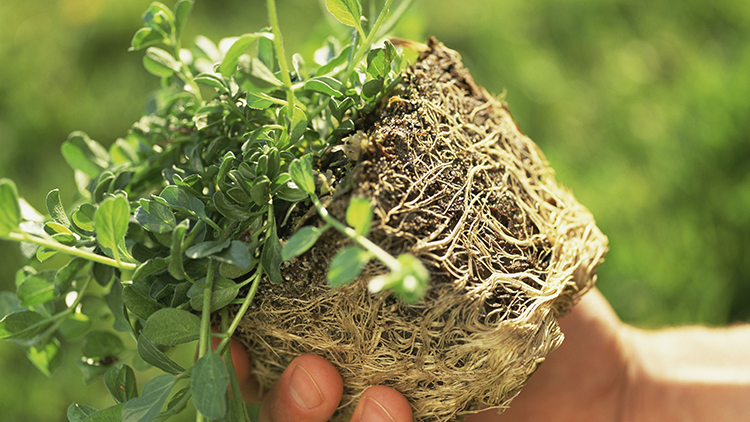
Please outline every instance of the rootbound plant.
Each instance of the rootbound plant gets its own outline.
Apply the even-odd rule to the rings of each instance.
[[[243,342],[254,357],[254,375],[268,388],[295,354],[310,352],[324,355],[341,369],[345,382],[344,404],[334,418],[345,419],[358,395],[373,383],[393,385],[411,400],[417,421],[447,421],[473,412],[480,406],[506,407],[546,355],[563,341],[556,320],[595,282],[595,271],[606,250],[606,241],[586,209],[557,184],[541,152],[516,126],[505,106],[478,88],[456,54],[432,39],[427,45],[387,39],[375,47],[411,2],[403,0],[390,16],[392,0],[385,0],[376,15],[364,16],[358,0],[326,0],[329,13],[353,30],[344,44],[329,38],[315,54],[315,65],[307,65],[299,54],[287,60],[273,0],[267,2],[270,28],[215,43],[201,36],[190,49],[182,48],[181,33],[194,2],[178,0],[173,9],[155,1],[143,15],[144,26],[132,37],[132,50],[145,50],[144,67],[163,81],[149,112],[107,149],[81,132],[71,133],[61,152],[75,172],[79,200],[70,209],[63,206],[58,189],[46,195],[47,217],[20,199],[12,180],[0,179],[0,238],[19,242],[30,264],[16,273],[17,293],[2,292],[0,299],[0,337],[21,345],[36,367],[48,375],[59,365],[62,342],[83,340],[78,362],[86,382],[101,375],[116,404],[101,411],[78,403],[69,406],[69,421],[149,421],[169,419],[193,402],[198,420],[253,420],[258,408],[243,404],[231,360],[223,359],[233,338]],[[169,357],[169,349],[198,342],[195,365],[185,368]],[[153,367],[164,371],[138,389],[134,369]],[[57,270],[38,270],[34,267],[55,254],[70,258]],[[112,318],[111,330],[94,329],[92,320],[104,312]],[[416,63],[407,67],[402,50],[405,45],[420,52]]]

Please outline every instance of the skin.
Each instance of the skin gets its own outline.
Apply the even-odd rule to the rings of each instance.
[[[499,416],[495,410],[487,410],[469,417],[466,422],[523,422],[527,421],[582,422],[649,422],[653,421],[732,422],[747,419],[750,412],[750,365],[750,327],[742,326],[723,329],[710,329],[697,327],[652,331],[639,330],[622,323],[600,292],[594,290],[585,295],[569,315],[559,320],[565,339],[561,347],[550,355],[505,412]],[[343,382],[335,367],[324,359],[313,355],[303,355],[293,360],[272,390],[259,398],[257,382],[250,376],[250,361],[241,345],[232,343],[233,360],[246,401],[261,402],[261,422],[321,422],[329,420],[341,400]],[[408,401],[398,392],[386,386],[373,386],[363,394],[352,417],[351,422],[411,422],[412,414]]]

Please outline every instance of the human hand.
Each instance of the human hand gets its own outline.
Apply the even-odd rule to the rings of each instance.
[[[604,422],[621,420],[620,416],[631,385],[633,359],[628,349],[630,329],[621,322],[607,301],[599,291],[595,289],[585,295],[569,314],[559,320],[565,339],[560,347],[551,353],[504,413],[499,416],[493,409],[469,417],[466,422],[502,422],[549,421]]]
[[[327,422],[338,407],[343,391],[343,380],[334,366],[323,358],[310,354],[302,355],[294,359],[288,366],[272,389],[261,396],[258,384],[250,372],[250,359],[244,347],[239,342],[234,342],[230,345],[233,362],[244,400],[250,402],[261,402],[260,422]],[[384,386],[373,386],[366,390],[361,397],[350,420],[354,422],[412,422],[412,414],[410,405],[406,399],[394,389]]]
[[[552,421],[603,422],[616,420],[628,384],[629,366],[625,337],[628,330],[619,320],[606,300],[597,289],[585,295],[569,316],[560,319],[560,325],[566,337],[560,348],[549,355],[508,409],[501,416],[493,409],[469,417],[466,422],[517,422],[547,420]],[[302,355],[292,361],[271,391],[260,398],[257,381],[250,375],[250,363],[246,350],[235,341],[232,345],[233,359],[245,401],[254,402],[262,401],[260,422],[282,422],[291,421],[308,422],[327,421],[336,409],[342,396],[343,382],[335,367],[323,358],[312,355]],[[400,393],[386,386],[373,386],[363,394],[351,419],[352,422],[366,421],[409,422],[413,420],[409,403]]]

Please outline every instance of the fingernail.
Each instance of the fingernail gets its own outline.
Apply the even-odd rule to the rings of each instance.
[[[393,418],[381,404],[375,400],[371,398],[367,398],[364,404],[362,413],[360,415],[359,422],[396,422]]]
[[[312,409],[322,404],[324,400],[324,396],[310,374],[302,367],[298,365],[294,368],[290,383],[290,393],[295,402],[301,407],[307,409]]]

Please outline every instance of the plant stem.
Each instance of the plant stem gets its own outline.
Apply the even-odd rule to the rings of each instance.
[[[227,335],[221,341],[216,350],[220,353],[223,353],[228,346],[232,336],[250,305],[257,291],[261,278],[262,280],[263,271],[260,265],[259,265],[249,292],[237,313],[225,333]]]
[[[119,263],[113,259],[90,252],[64,245],[50,240],[29,235],[25,233],[12,232],[7,235],[6,239],[22,242],[27,242],[32,243],[64,253],[72,256],[79,257],[95,262],[121,269],[126,270],[136,270],[137,264],[119,261]]]
[[[208,266],[204,291],[204,297],[202,309],[201,328],[199,343],[199,358],[203,357],[210,349],[210,341],[211,333],[210,329],[211,309],[212,288],[213,284],[215,265],[216,261],[210,259]]]
[[[234,404],[235,411],[234,420],[243,421],[247,421],[249,420],[239,384],[236,371],[231,354],[231,351],[228,347],[227,350],[220,352],[224,358],[224,361],[230,376],[230,383],[232,396],[232,400]],[[226,332],[228,328],[227,325],[229,317],[228,308],[224,307],[221,311],[221,326],[222,332]]]
[[[352,228],[345,225],[330,215],[328,211],[322,204],[316,194],[310,194],[311,199],[321,217],[326,222],[358,244],[366,250],[371,253],[384,264],[393,272],[397,272],[401,270],[401,264],[397,259],[374,243],[365,237],[359,234]]]
[[[287,63],[281,34],[278,19],[275,0],[267,0],[269,20],[274,36],[274,43],[277,53],[277,57],[281,73],[282,81],[286,87],[287,93],[287,115],[291,125],[293,120],[295,103],[294,90],[289,73],[289,68]]]
[[[386,1],[375,23],[359,48],[350,62],[346,72],[342,80],[343,84],[348,84],[348,80],[356,65],[361,61],[365,54],[369,49],[374,40],[375,36],[378,32],[384,21],[387,15],[393,0],[386,0]]]

